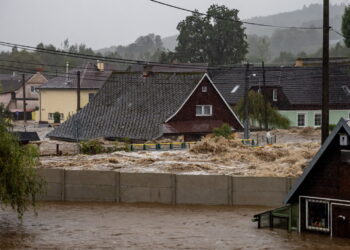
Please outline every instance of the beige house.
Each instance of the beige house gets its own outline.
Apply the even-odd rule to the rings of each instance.
[[[23,119],[23,90],[22,75],[14,73],[12,74],[4,74],[0,75],[0,102],[14,114],[14,119]],[[25,80],[25,99],[26,105],[27,119],[35,119],[34,115],[34,111],[39,109],[39,99],[38,88],[49,80],[39,72],[32,75],[26,75]]]
[[[78,93],[77,90],[77,72],[80,71],[80,108],[84,107],[94,96],[107,79],[109,78],[112,73],[111,67],[103,63],[87,63],[71,70],[67,73],[49,80],[46,84],[42,85],[39,89],[40,99],[40,108],[38,112],[37,120],[52,123],[54,122],[54,113],[59,112],[61,116],[61,122],[65,121],[71,116],[77,112]]]

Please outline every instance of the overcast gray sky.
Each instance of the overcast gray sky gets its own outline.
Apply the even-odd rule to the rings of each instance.
[[[36,46],[40,41],[46,44],[51,43],[59,47],[65,38],[69,38],[70,43],[84,43],[88,46],[97,49],[113,45],[128,44],[134,41],[138,36],[150,33],[158,34],[164,37],[176,34],[176,25],[189,13],[155,4],[147,0],[0,0],[0,40],[10,42]],[[221,0],[217,1],[211,0],[160,0],[168,3],[192,9],[197,9],[204,12],[211,4],[215,3],[240,10],[239,17],[243,19],[255,16],[263,16],[301,8],[312,3],[322,3],[322,0]],[[349,3],[349,0],[331,0],[331,3]]]

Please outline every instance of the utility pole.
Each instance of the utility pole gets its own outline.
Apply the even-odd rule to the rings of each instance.
[[[329,23],[329,0],[324,0],[323,23],[323,59],[322,82],[322,143],[324,143],[327,138],[329,134],[329,32],[330,28]]]
[[[268,121],[267,104],[266,87],[266,79],[265,70],[264,61],[262,61],[263,80],[263,87],[264,85],[263,89],[264,103],[264,120],[265,130],[268,131]]]
[[[23,72],[22,77],[22,82],[23,98],[23,118],[25,125],[27,121],[26,112],[26,98],[25,83],[25,75]]]
[[[77,112],[81,109],[80,104],[80,71],[77,71]]]
[[[245,79],[244,98],[244,139],[249,139],[250,135],[249,134],[249,102],[248,98],[249,82],[249,64],[248,62],[246,66]]]

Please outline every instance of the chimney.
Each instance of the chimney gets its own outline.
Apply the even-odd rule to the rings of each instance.
[[[143,77],[147,77],[151,75],[152,73],[153,66],[151,65],[144,65],[143,68]]]
[[[98,59],[96,65],[96,66],[98,70],[99,71],[103,72],[104,70],[104,63],[99,61]]]
[[[69,62],[66,62],[66,81],[68,84],[69,78]]]

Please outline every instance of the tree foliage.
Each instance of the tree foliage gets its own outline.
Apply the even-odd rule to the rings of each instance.
[[[350,48],[350,6],[346,6],[345,9],[342,19],[342,27],[341,25],[342,34],[343,34],[345,38],[344,37],[344,42],[346,46],[346,47]]]
[[[249,117],[251,124],[258,124],[259,128],[263,128],[265,117],[265,109],[264,96],[256,91],[251,90],[248,95],[249,111]],[[290,121],[285,117],[279,113],[277,109],[270,104],[268,101],[266,107],[269,128],[288,128],[290,125]],[[235,111],[237,115],[238,115],[240,119],[244,119],[244,98],[242,98],[235,107]]]
[[[186,18],[178,24],[177,28],[180,34],[177,39],[179,43],[175,49],[176,57],[180,62],[189,63],[208,63],[211,65],[216,65],[233,64],[241,62],[244,59],[247,52],[247,43],[245,40],[246,36],[244,31],[245,29],[239,21],[238,14],[238,10],[234,9],[229,9],[225,6],[211,5],[207,11],[207,15],[203,16],[196,12]]]
[[[225,138],[230,138],[232,135],[232,129],[230,125],[225,123],[226,124],[224,124],[220,127],[219,128],[215,128],[213,131],[214,136],[218,137],[221,136]]]
[[[10,206],[17,211],[18,216],[21,218],[26,210],[31,206],[35,207],[36,197],[40,192],[44,182],[37,176],[35,168],[34,168],[37,163],[38,157],[38,153],[36,147],[32,145],[24,146],[20,146],[18,139],[13,134],[8,131],[8,113],[1,104],[0,107],[0,203],[6,206]]]

